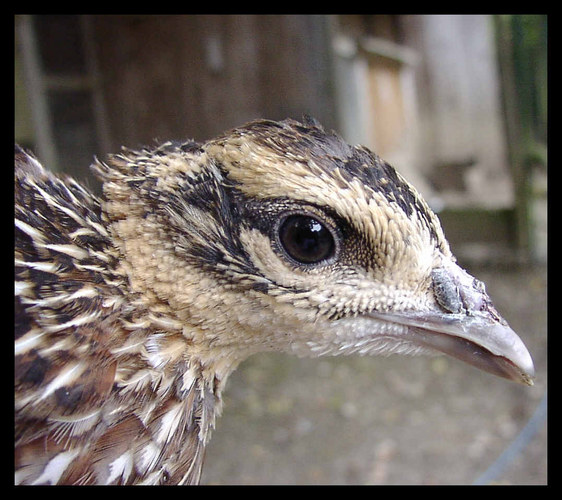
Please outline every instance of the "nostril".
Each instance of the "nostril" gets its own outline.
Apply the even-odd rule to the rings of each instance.
[[[460,296],[459,289],[453,281],[447,271],[442,268],[437,268],[432,271],[432,285],[435,298],[439,305],[448,312],[456,314],[460,313],[463,308],[463,302]]]

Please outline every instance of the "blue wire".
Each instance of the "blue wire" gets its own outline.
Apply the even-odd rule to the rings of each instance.
[[[529,443],[539,431],[546,420],[547,412],[547,392],[546,390],[544,396],[532,416],[524,427],[512,442],[488,468],[485,472],[478,477],[473,483],[473,485],[485,485],[490,483],[497,479],[511,463],[518,454],[522,453]]]

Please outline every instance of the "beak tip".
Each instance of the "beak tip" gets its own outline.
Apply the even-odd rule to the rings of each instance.
[[[519,378],[514,380],[515,381],[528,386],[534,386],[535,373],[534,368],[533,369],[524,371],[521,372]]]
[[[535,377],[535,370],[533,362],[529,354],[528,357],[528,363],[526,367],[522,370],[521,377],[521,382],[529,386],[533,386]]]
[[[532,386],[534,385],[535,369],[532,358],[527,348],[518,336],[507,326],[508,331],[510,331],[513,342],[513,350],[508,360],[512,367],[517,370],[519,376],[517,380],[525,385]]]

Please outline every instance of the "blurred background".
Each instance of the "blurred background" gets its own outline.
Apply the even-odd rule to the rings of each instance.
[[[233,375],[225,395],[225,409],[209,446],[203,482],[207,484],[469,484],[474,483],[547,484],[546,362],[547,162],[547,17],[539,15],[359,15],[43,16],[19,15],[15,17],[15,140],[32,151],[52,170],[68,172],[99,192],[100,187],[88,170],[93,156],[170,139],[206,139],[255,118],[282,119],[310,114],[351,143],[365,144],[392,164],[419,189],[440,218],[458,262],[484,282],[498,309],[531,349],[538,372],[535,388],[520,387],[444,358],[331,358],[304,360],[277,355],[254,356]]]

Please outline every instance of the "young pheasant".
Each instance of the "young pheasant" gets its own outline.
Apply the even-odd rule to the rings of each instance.
[[[104,184],[101,200],[70,178],[56,176],[43,169],[37,160],[16,147],[15,192],[15,460],[17,484],[194,484],[200,479],[205,447],[221,408],[221,394],[229,375],[247,356],[260,351],[284,351],[302,356],[442,352],[509,379],[531,384],[534,363],[524,345],[494,308],[482,284],[456,265],[438,220],[416,191],[390,166],[364,147],[352,147],[311,120],[255,121],[205,143],[169,143],[139,151],[126,150],[92,166]]]

